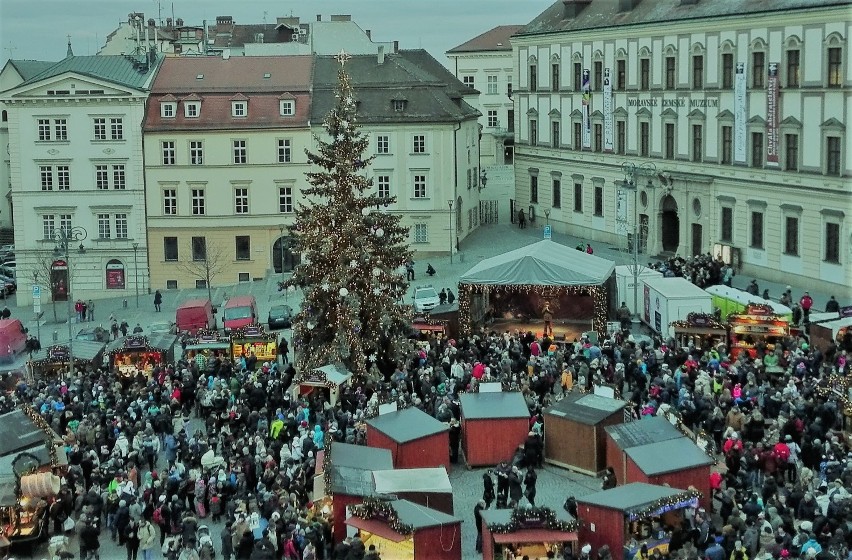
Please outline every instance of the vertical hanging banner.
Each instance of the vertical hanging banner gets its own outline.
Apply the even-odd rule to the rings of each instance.
[[[618,189],[616,195],[616,224],[617,234],[621,236],[627,237],[628,229],[628,192],[624,189]]]
[[[582,116],[583,138],[582,137],[583,148],[591,148],[591,134],[590,111],[591,102],[590,79],[590,69],[584,69],[582,75]]]
[[[734,113],[734,140],[735,142],[734,161],[738,163],[746,164],[746,131],[747,109],[745,63],[737,63],[736,70],[734,88],[734,98],[735,102]]]
[[[779,166],[779,134],[778,129],[780,112],[778,107],[779,101],[778,63],[769,63],[768,68],[767,93],[767,115],[766,122],[767,154],[766,156],[767,164],[774,166]]]
[[[604,129],[603,150],[606,152],[613,152],[613,121],[612,98],[612,92],[610,68],[605,68],[603,82],[603,101],[604,123]]]

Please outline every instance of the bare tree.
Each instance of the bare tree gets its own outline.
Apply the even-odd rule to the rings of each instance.
[[[58,286],[57,281],[53,274],[53,265],[56,259],[53,252],[47,251],[36,253],[36,258],[32,268],[28,268],[24,278],[33,285],[39,285],[47,287],[49,289],[53,311],[54,321],[58,322],[55,293]]]
[[[214,279],[226,269],[228,263],[228,259],[225,250],[219,245],[208,245],[206,237],[193,239],[199,239],[199,245],[193,247],[192,253],[193,257],[198,257],[188,261],[179,263],[177,268],[196,279],[204,281],[208,292],[208,297],[212,303],[212,292],[211,285]]]

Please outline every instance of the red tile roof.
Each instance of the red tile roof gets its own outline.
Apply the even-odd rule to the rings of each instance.
[[[512,49],[509,38],[514,34],[524,28],[524,25],[505,25],[503,26],[498,26],[464,43],[447,51],[447,53],[454,53],[484,51],[511,51]]]
[[[148,97],[146,115],[143,128],[146,132],[167,131],[218,130],[226,129],[231,130],[277,128],[281,129],[296,128],[307,128],[312,104],[310,94],[302,93],[295,95],[295,116],[280,116],[279,96],[275,93],[261,93],[248,95],[248,113],[246,117],[232,117],[231,112],[232,95],[227,93],[219,93],[201,92],[204,94],[198,117],[185,118],[183,109],[179,107],[173,118],[162,118],[160,111],[160,102],[166,97],[154,94]]]
[[[169,57],[164,60],[152,85],[151,93],[200,93],[217,91],[235,93],[297,91],[310,91],[314,58],[310,55],[292,55],[269,57],[232,57],[226,60],[218,57]]]

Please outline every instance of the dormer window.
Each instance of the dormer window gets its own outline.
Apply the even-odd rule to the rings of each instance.
[[[280,108],[280,116],[294,116],[295,112],[295,101],[290,99],[286,100],[280,100],[279,104]]]
[[[393,99],[392,102],[393,111],[397,112],[401,112],[405,111],[406,106],[407,102],[405,99]]]
[[[199,117],[200,111],[200,102],[196,101],[192,101],[190,102],[184,102],[184,113],[186,118],[195,118]]]
[[[247,117],[247,101],[232,101],[232,117]]]
[[[166,118],[174,118],[176,114],[176,102],[165,102],[161,104],[161,117]]]

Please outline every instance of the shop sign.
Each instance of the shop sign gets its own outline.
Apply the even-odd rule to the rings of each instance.
[[[540,528],[547,526],[547,520],[544,514],[530,511],[522,513],[518,518],[519,528],[525,529]]]
[[[68,347],[63,345],[58,345],[48,348],[48,357],[49,361],[58,362],[64,362],[69,360],[70,355]]]
[[[323,384],[327,383],[327,377],[324,371],[317,370],[312,370],[304,373],[301,377],[301,383],[308,383]]]
[[[844,306],[839,309],[839,314],[840,318],[843,318],[852,317],[852,306]]]
[[[764,316],[773,315],[774,311],[771,306],[764,304],[749,304],[746,308],[746,314],[749,315]]]
[[[262,361],[275,360],[277,355],[277,346],[275,341],[241,340],[233,340],[233,355],[235,359],[241,356],[248,356],[253,352],[257,359]]]
[[[692,110],[697,108],[701,109],[706,108],[719,108],[720,102],[719,97],[695,98],[681,96],[664,98],[659,96],[648,96],[644,97],[631,97],[627,99],[627,107],[650,108],[658,107],[665,109],[671,108],[675,110],[684,109]]]
[[[129,336],[125,338],[124,346],[129,349],[132,348],[143,348],[147,347],[147,338],[144,336],[140,336]]]
[[[111,260],[106,266],[106,289],[125,289],[125,269],[123,264],[117,260]]]

